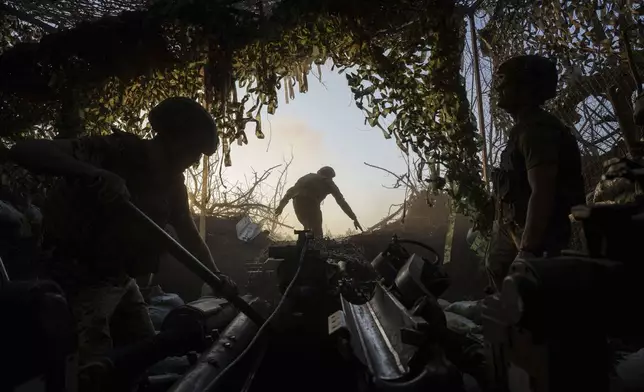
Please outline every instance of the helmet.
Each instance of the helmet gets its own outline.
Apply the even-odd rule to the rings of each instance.
[[[219,140],[218,137],[216,124],[212,116],[205,108],[195,101],[189,98],[181,97],[172,97],[162,101],[149,112],[148,119],[153,129],[160,135],[167,135],[176,138],[180,137],[191,138],[195,138],[197,143],[201,146],[201,152],[207,155],[211,155],[216,152]]]
[[[502,75],[511,79],[514,83],[521,84],[526,84],[534,88],[538,98],[543,102],[555,97],[557,88],[558,76],[556,65],[554,61],[538,55],[520,55],[507,60],[500,65],[497,70],[497,75]]]
[[[333,168],[328,166],[325,166],[318,170],[317,173],[318,174],[324,177],[333,179],[336,175],[335,172]]]

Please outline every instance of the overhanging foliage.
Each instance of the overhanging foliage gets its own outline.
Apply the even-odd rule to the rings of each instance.
[[[190,96],[207,102],[220,127],[224,142],[224,158],[227,165],[231,164],[229,143],[236,140],[247,144],[246,125],[254,122],[256,137],[263,138],[260,113],[265,110],[271,115],[277,108],[277,93],[282,86],[290,96],[295,88],[306,93],[310,68],[331,59],[339,70],[346,71],[349,84],[370,125],[382,128],[386,137],[393,137],[401,149],[417,153],[425,163],[440,163],[445,168],[449,191],[457,202],[460,211],[474,215],[486,199],[480,176],[478,135],[472,123],[464,82],[460,74],[464,35],[464,16],[453,0],[407,0],[385,1],[352,0],[282,1],[270,9],[261,2],[241,7],[237,3],[211,0],[175,1],[156,1],[148,10],[125,12],[118,16],[80,24],[73,29],[48,35],[38,44],[17,44],[0,57],[0,73],[5,75],[0,83],[0,127],[5,137],[32,130],[34,126],[57,127],[65,137],[82,131],[105,132],[114,124],[133,132],[146,132],[145,112],[163,98],[174,95]],[[391,115],[394,121],[384,130],[382,119]],[[237,86],[243,87],[244,96],[238,96]]]

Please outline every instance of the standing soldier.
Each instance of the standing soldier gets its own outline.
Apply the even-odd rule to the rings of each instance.
[[[334,182],[335,172],[333,168],[326,166],[319,169],[317,173],[310,173],[300,178],[286,193],[276,210],[276,214],[280,215],[285,207],[292,198],[293,200],[293,205],[298,221],[304,226],[304,230],[311,230],[315,238],[321,238],[323,235],[322,223],[323,221],[320,206],[323,200],[330,194],[334,197],[337,203],[349,218],[353,220],[355,229],[363,230],[355,215],[337,186]]]
[[[12,160],[32,171],[64,178],[49,193],[44,208],[44,245],[52,249],[53,258],[47,265],[47,276],[60,284],[67,294],[78,326],[79,342],[79,360],[81,364],[103,354],[115,345],[124,345],[154,336],[155,332],[140,290],[133,278],[155,272],[162,250],[149,231],[130,218],[120,202],[129,199],[160,226],[172,225],[184,247],[214,272],[219,273],[208,248],[195,226],[189,207],[183,172],[198,160],[202,154],[214,154],[219,142],[213,118],[203,107],[191,99],[175,97],[165,100],[150,111],[149,121],[156,134],[152,140],[143,140],[132,134],[115,131],[112,135],[63,140],[33,140],[17,143],[8,153]]]
[[[492,245],[487,264],[488,273],[495,288],[498,292],[514,258],[545,257],[557,256],[568,244],[571,233],[569,214],[572,206],[585,203],[584,184],[581,169],[581,159],[577,142],[570,129],[557,118],[540,107],[556,95],[558,77],[555,63],[545,58],[534,55],[524,55],[512,58],[501,64],[497,72],[498,105],[512,116],[515,124],[509,132],[507,145],[501,156],[501,163],[495,179],[496,219]]]

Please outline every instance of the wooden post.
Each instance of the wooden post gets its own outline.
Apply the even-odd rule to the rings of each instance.
[[[208,198],[209,184],[209,157],[204,154],[202,162],[203,167],[202,174],[201,204],[201,211],[199,229],[201,237],[206,240],[207,231],[206,224],[207,211],[206,207],[206,202]]]
[[[456,220],[456,214],[453,201],[449,196],[447,200],[448,218],[443,258],[443,265],[447,264],[451,262],[453,240],[454,236],[454,232]]]
[[[206,241],[207,231],[206,219],[207,217],[207,203],[209,188],[209,157],[204,154],[202,161],[202,182],[200,202],[201,202],[201,210],[199,226],[199,232],[204,241]],[[212,101],[212,95],[208,93],[211,91],[211,83],[212,81],[210,77],[212,64],[209,57],[204,69],[203,78],[203,84],[205,93],[204,96],[204,107],[209,113],[210,109],[210,105]]]
[[[483,178],[485,182],[486,188],[489,192],[488,167],[488,162],[487,145],[485,129],[485,123],[483,103],[479,61],[479,55],[474,14],[473,10],[468,15],[470,27],[471,43],[474,63],[473,65],[475,77],[477,100],[479,130],[483,139],[482,158],[482,170]]]

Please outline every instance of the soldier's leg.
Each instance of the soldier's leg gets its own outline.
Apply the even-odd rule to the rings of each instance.
[[[491,247],[486,263],[486,268],[491,286],[499,293],[503,282],[511,265],[518,253],[518,249],[514,238],[515,236],[513,232],[507,225],[503,224],[495,225],[493,232]]]
[[[124,286],[108,282],[103,282],[80,288],[77,293],[70,298],[70,303],[77,326],[79,349],[79,365],[85,364],[93,358],[103,354],[112,348],[113,344],[110,329],[110,320],[126,290]]]
[[[128,277],[123,297],[115,310],[110,323],[114,345],[119,346],[128,345],[155,336],[155,330],[147,308],[145,301],[135,280]]]
[[[320,208],[316,206],[315,208],[311,207],[310,215],[311,229],[315,238],[321,238],[324,236],[323,227],[322,223],[323,223],[322,213]]]
[[[309,209],[305,202],[298,199],[293,199],[293,205],[294,211],[298,220],[303,227],[304,230],[310,230],[309,213]]]

